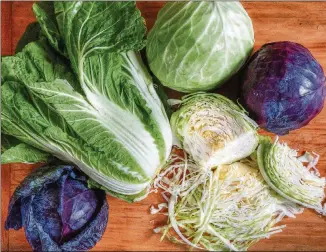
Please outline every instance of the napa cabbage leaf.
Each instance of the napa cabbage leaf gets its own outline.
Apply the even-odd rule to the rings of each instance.
[[[14,163],[29,163],[46,162],[50,158],[49,154],[38,149],[34,147],[22,142],[15,138],[14,137],[3,134],[1,134],[1,164]]]

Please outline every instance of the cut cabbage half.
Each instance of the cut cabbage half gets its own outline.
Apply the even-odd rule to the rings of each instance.
[[[256,130],[257,124],[248,117],[245,110],[240,107],[224,96],[217,94],[205,93],[201,92],[190,95],[184,96],[182,100],[180,109],[174,113],[171,118],[171,125],[174,132],[181,142],[184,150],[189,153],[196,162],[203,168],[208,169],[223,164],[228,164],[237,161],[250,155],[256,148],[258,144],[258,136]]]

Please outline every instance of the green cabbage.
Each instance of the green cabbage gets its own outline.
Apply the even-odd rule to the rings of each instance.
[[[148,43],[146,50],[149,66],[156,77],[166,86],[182,92],[206,91],[221,85],[235,73],[239,70],[251,53],[254,43],[254,34],[252,24],[250,18],[240,3],[235,1],[202,1],[195,2],[191,1],[187,2],[172,2],[166,3],[159,13],[154,26],[148,35]]]
[[[48,152],[65,161],[73,162],[94,181],[89,183],[104,189],[115,196],[128,200],[138,199],[146,195],[153,177],[169,156],[172,144],[171,128],[162,103],[156,93],[152,80],[137,51],[144,46],[145,23],[134,2],[76,2],[35,3],[34,11],[42,29],[42,33],[46,38],[27,44],[22,51],[14,56],[2,58],[2,75],[4,82],[2,89],[2,128],[5,133],[14,137],[43,151]]]
[[[256,148],[258,144],[258,135],[256,131],[257,125],[247,116],[245,111],[227,98],[219,94],[201,93],[196,93],[183,97],[180,108],[176,112],[172,114],[171,121],[171,126],[174,133],[181,142],[183,149],[189,153],[192,157],[202,168],[207,169],[222,164],[228,164],[246,157],[250,155]]]
[[[302,158],[298,157],[297,151],[290,148],[285,144],[281,144],[276,139],[275,143],[271,143],[269,139],[265,139],[258,147],[258,162],[260,171],[269,186],[282,196],[292,201],[305,207],[314,209],[321,214],[326,215],[326,204],[323,208],[322,203],[325,197],[324,189],[326,185],[326,179],[320,177],[318,171],[310,171],[315,165],[313,162],[311,166],[307,167],[303,165]],[[309,161],[309,159],[304,159],[304,161]]]

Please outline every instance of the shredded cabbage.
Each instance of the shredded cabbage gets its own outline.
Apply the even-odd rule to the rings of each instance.
[[[272,234],[281,232],[285,225],[272,227],[286,216],[294,218],[296,214],[302,213],[303,209],[294,203],[277,195],[265,182],[259,171],[254,155],[229,165],[220,165],[214,170],[201,170],[196,163],[185,154],[173,153],[168,163],[154,181],[154,188],[163,190],[162,194],[168,203],[168,225],[156,228],[155,232],[163,232],[162,239],[166,237],[174,242],[187,244],[193,247],[215,251],[226,250],[241,251],[245,250],[254,243],[263,238],[269,238]]]

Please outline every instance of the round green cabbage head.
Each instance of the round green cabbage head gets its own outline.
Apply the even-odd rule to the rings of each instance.
[[[204,2],[168,2],[160,11],[154,26],[148,35],[148,43],[146,49],[149,65],[152,71],[161,82],[168,87],[183,92],[207,91],[219,86],[223,83],[239,70],[251,53],[254,42],[254,33],[251,20],[247,13],[239,2],[228,1],[226,2],[202,1]]]
[[[223,95],[199,92],[189,95],[183,97],[180,108],[172,114],[171,121],[171,126],[174,133],[181,142],[184,150],[189,153],[192,157],[202,168],[207,169],[223,164],[228,164],[249,156],[256,148],[258,144],[258,137],[256,129],[257,125],[246,115],[246,111],[241,108]]]

